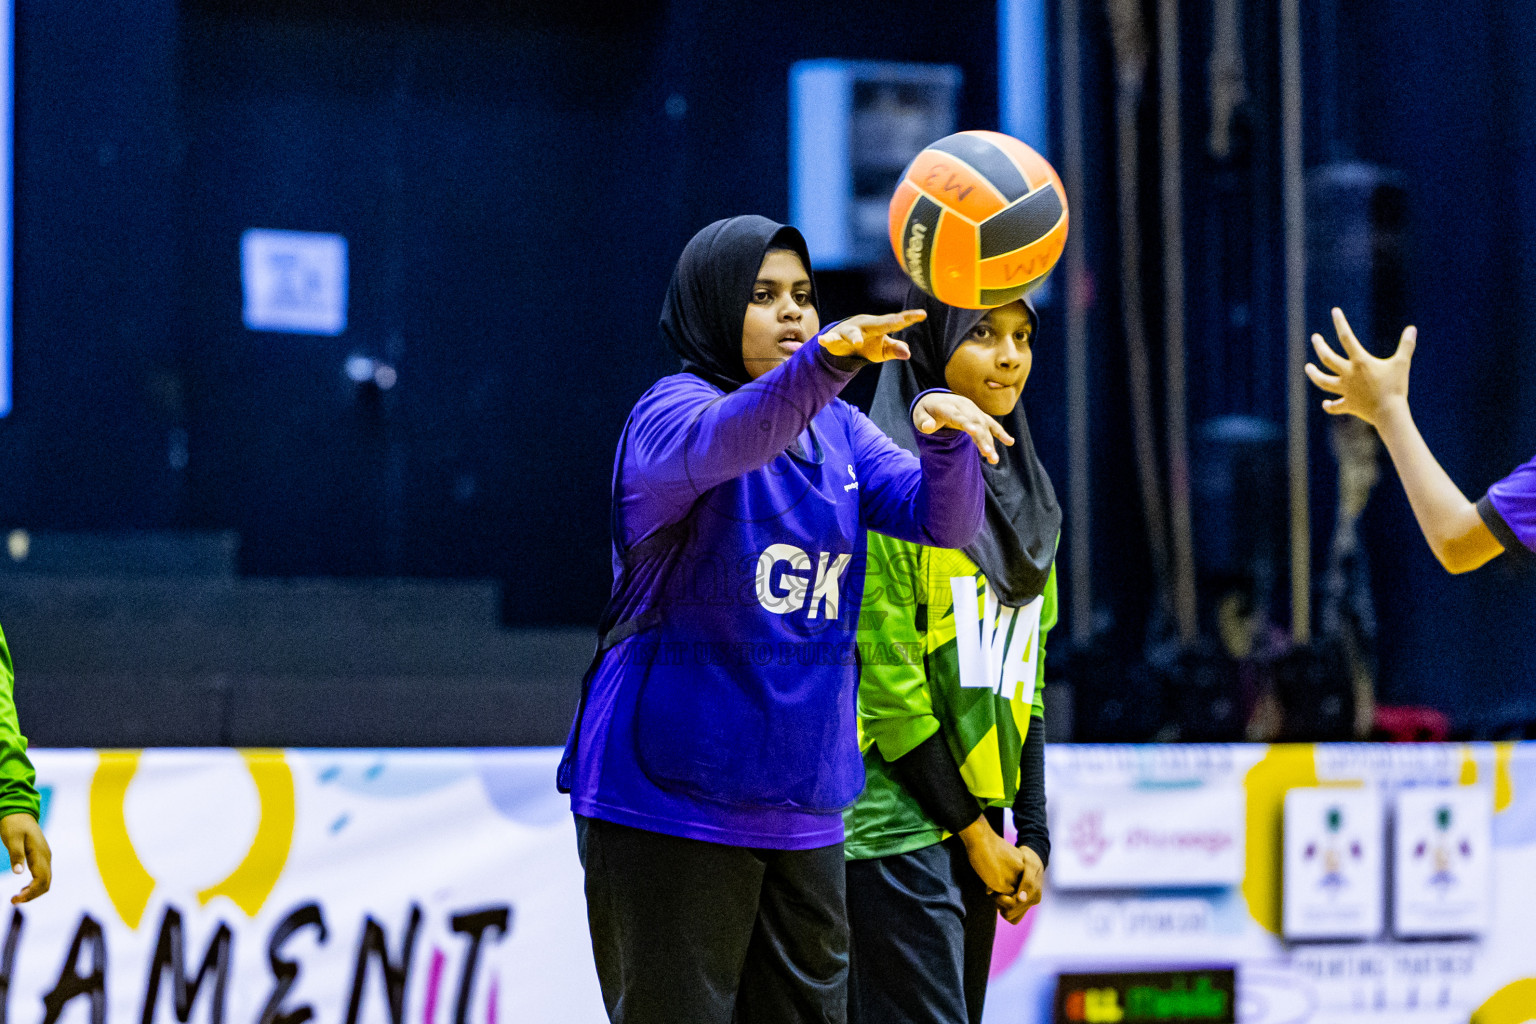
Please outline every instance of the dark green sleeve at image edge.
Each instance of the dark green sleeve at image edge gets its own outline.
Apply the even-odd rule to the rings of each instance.
[[[36,818],[39,813],[39,796],[35,786],[35,770],[27,755],[27,741],[20,731],[14,697],[14,673],[11,656],[2,630],[0,630],[0,817],[15,813],[27,813]]]

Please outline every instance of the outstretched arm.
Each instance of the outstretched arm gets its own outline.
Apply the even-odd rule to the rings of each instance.
[[[943,390],[920,393],[911,410],[915,442],[921,458],[916,458],[889,438],[878,426],[857,410],[850,410],[852,440],[859,468],[861,509],[867,526],[874,531],[916,543],[955,549],[970,543],[981,525],[985,493],[980,466],[972,448],[995,464],[999,444],[1012,445],[1015,439],[967,398]]]
[[[865,363],[910,357],[905,343],[887,336],[925,318],[924,310],[910,310],[883,316],[858,315],[828,327],[776,367],[726,395],[699,379],[680,374],[666,380],[643,396],[631,416],[623,471],[626,493],[619,496],[628,543],[681,516],[701,494],[720,483],[760,468],[785,450]]]
[[[1416,327],[1405,328],[1396,351],[1389,359],[1376,359],[1359,343],[1342,312],[1336,308],[1331,312],[1344,355],[1335,352],[1318,333],[1311,340],[1324,369],[1309,363],[1305,371],[1316,386],[1336,396],[1323,402],[1323,409],[1333,415],[1353,414],[1375,427],[1394,464],[1416,518],[1436,558],[1452,574],[1474,570],[1504,551],[1502,544],[1484,522],[1477,509],[1450,478],[1432,454],[1412,418],[1408,401],[1408,378],[1416,341]]]

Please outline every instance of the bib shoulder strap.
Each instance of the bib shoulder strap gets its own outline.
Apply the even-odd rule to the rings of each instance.
[[[610,519],[613,541],[619,560],[619,571],[600,619],[594,654],[582,678],[578,705],[564,753],[557,771],[557,789],[564,794],[570,792],[575,760],[592,680],[607,651],[636,635],[659,625],[662,619],[661,607],[656,605],[620,621],[616,621],[620,601],[626,590],[627,579],[634,566],[685,543],[693,531],[693,513],[697,503],[689,508],[679,520],[659,528],[632,545],[625,546],[618,511],[624,457],[627,453],[627,439],[630,425],[627,421],[620,440],[613,474]],[[665,587],[665,577],[657,579],[658,585]]]

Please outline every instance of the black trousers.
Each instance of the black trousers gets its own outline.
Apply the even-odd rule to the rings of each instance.
[[[843,844],[801,851],[751,849],[696,841],[579,817],[577,822],[594,956],[607,1013],[614,1024],[800,1024],[844,1024],[846,1018],[848,939]]]
[[[999,911],[971,866],[959,838],[952,839],[908,854],[847,862],[847,893],[850,930],[849,1024],[980,1024]]]

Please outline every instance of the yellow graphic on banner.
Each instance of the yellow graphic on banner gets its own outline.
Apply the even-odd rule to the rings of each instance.
[[[277,883],[290,852],[295,822],[295,795],[292,774],[280,750],[247,750],[241,752],[257,789],[260,800],[261,814],[256,834],[249,852],[239,866],[223,881],[198,893],[200,904],[205,905],[217,895],[227,896],[251,918],[257,914]]]
[[[1515,747],[1515,742],[1502,742],[1493,744],[1494,760],[1493,781],[1494,813],[1504,812],[1513,802],[1514,794],[1510,766]],[[1479,766],[1470,747],[1463,747],[1463,759],[1459,781],[1460,785],[1475,785],[1479,779]]]
[[[1494,808],[1496,813],[1504,811],[1510,807],[1514,798],[1514,789],[1511,776],[1511,761],[1515,748],[1515,743],[1511,742],[1495,743]]]
[[[241,750],[241,755],[259,796],[260,817],[250,849],[239,865],[224,880],[198,893],[199,903],[206,906],[215,896],[226,896],[251,918],[258,913],[279,880],[291,849],[295,820],[295,790],[291,771],[281,750]],[[137,930],[156,885],[156,879],[147,871],[133,846],[126,822],[125,797],[139,766],[140,751],[102,751],[90,786],[89,809],[94,851],[99,874],[116,911],[128,927]]]
[[[1508,985],[1498,991],[1471,1015],[1471,1024],[1524,1024],[1536,1020],[1536,978],[1528,978]]]
[[[1245,778],[1247,830],[1245,871],[1242,891],[1254,920],[1270,932],[1279,935],[1281,927],[1282,831],[1284,797],[1289,788],[1317,786],[1318,782],[1313,745],[1308,744],[1277,744],[1269,747],[1264,757],[1249,770]]]
[[[143,866],[134,848],[127,829],[124,806],[128,786],[137,770],[140,753],[136,751],[102,751],[90,786],[89,797],[90,822],[97,867],[109,897],[122,920],[132,929],[138,927],[155,886],[155,880]]]

